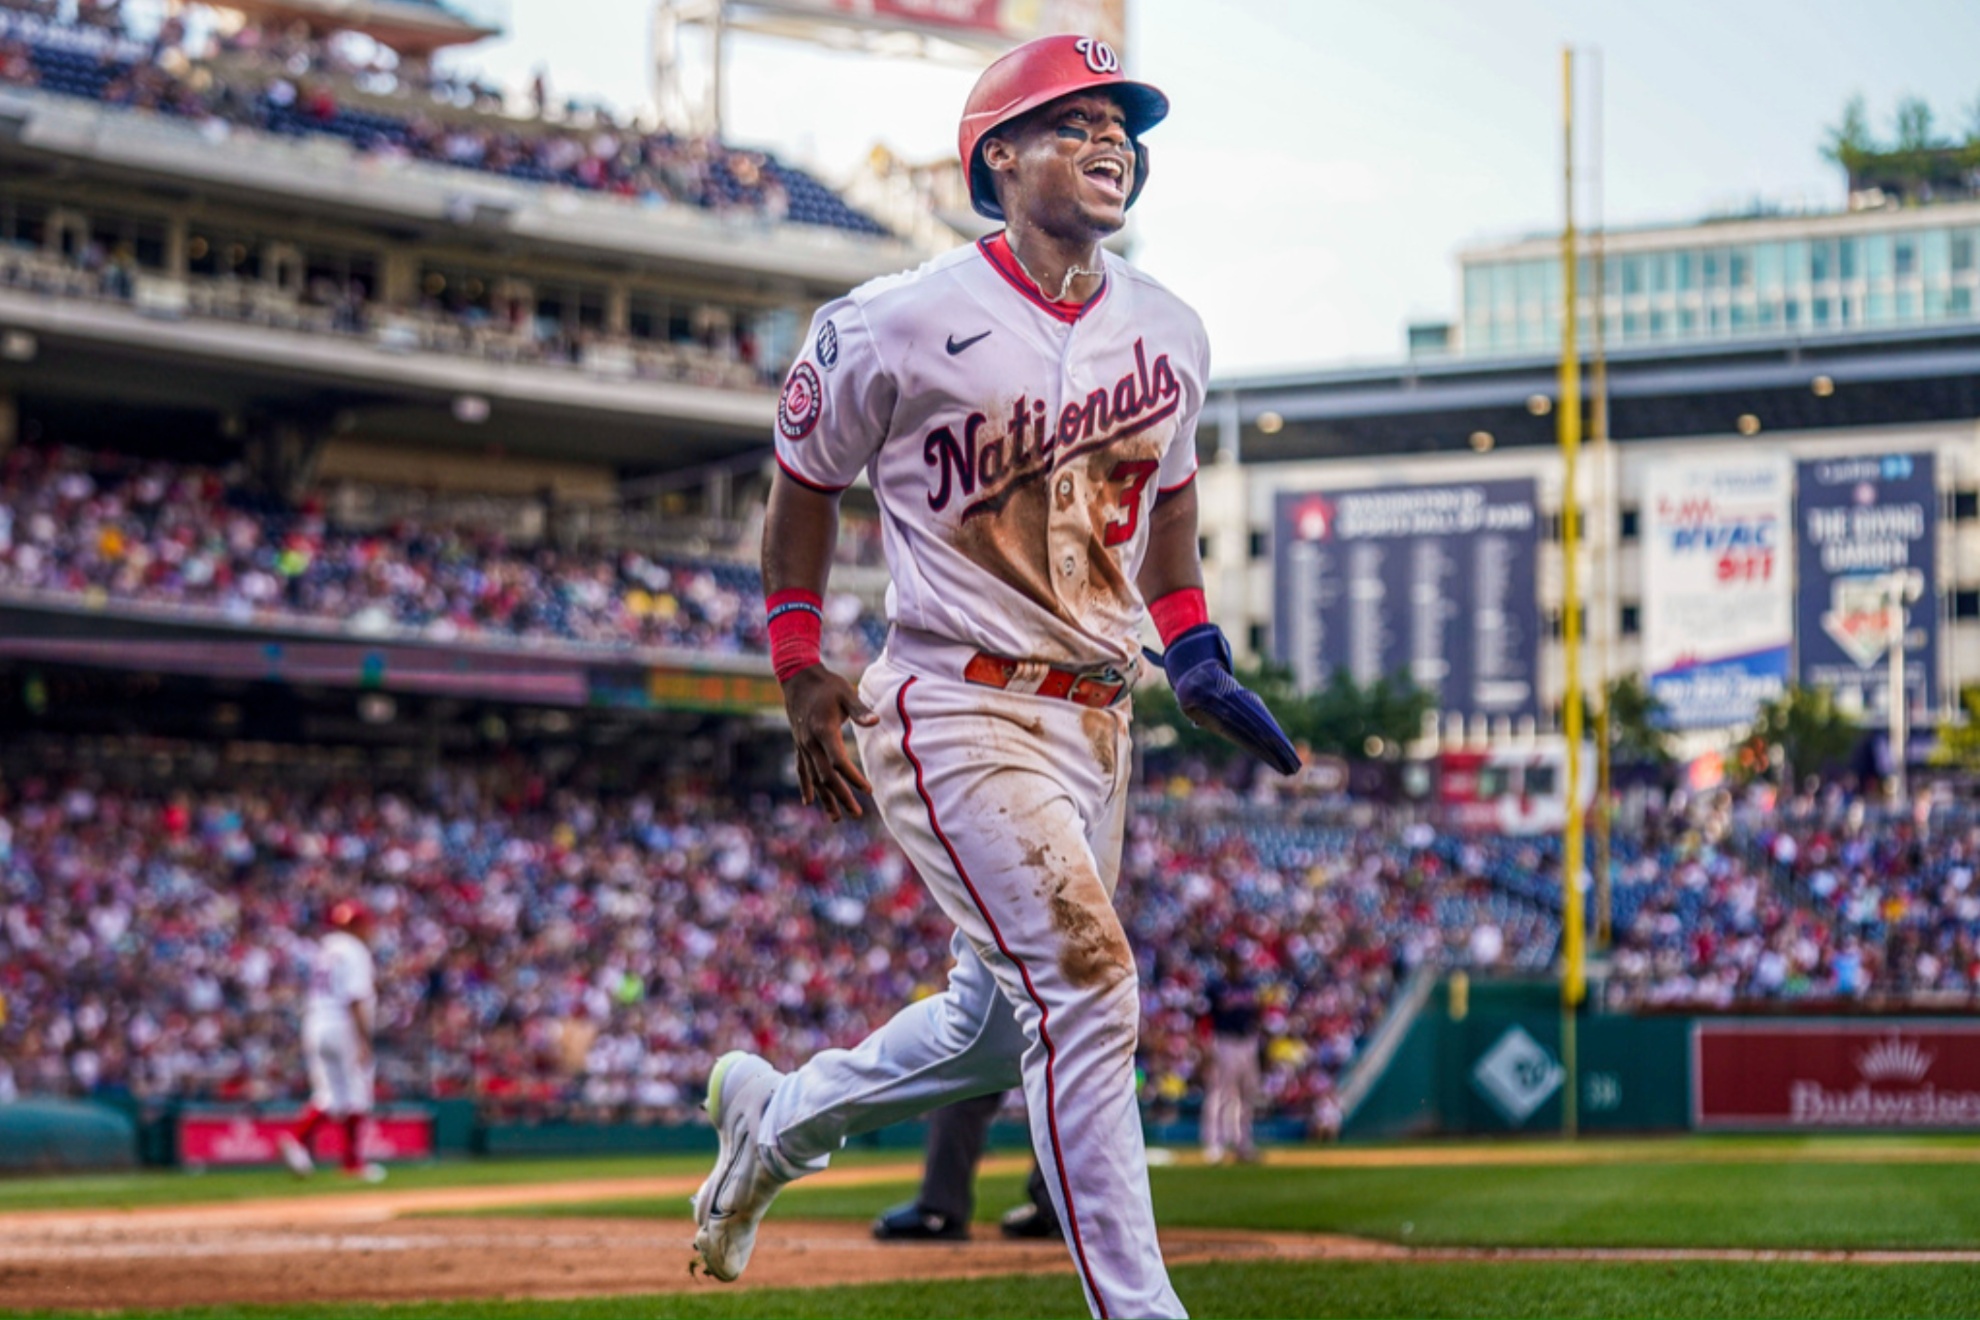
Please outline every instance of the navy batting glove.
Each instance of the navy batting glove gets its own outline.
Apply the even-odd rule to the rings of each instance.
[[[1264,703],[1233,677],[1231,652],[1226,640],[1216,625],[1207,623],[1186,630],[1171,643],[1163,656],[1147,650],[1149,658],[1164,667],[1183,713],[1195,724],[1239,746],[1283,774],[1291,775],[1301,768],[1297,752]]]

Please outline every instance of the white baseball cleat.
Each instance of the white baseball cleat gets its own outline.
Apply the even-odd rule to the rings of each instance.
[[[386,1180],[387,1170],[380,1164],[373,1162],[368,1162],[351,1171],[351,1176],[357,1180],[367,1183],[381,1183]]]
[[[757,1139],[759,1124],[782,1074],[758,1056],[737,1050],[721,1057],[711,1074],[705,1108],[718,1133],[719,1149],[715,1167],[692,1200],[698,1230],[693,1245],[705,1272],[724,1282],[736,1280],[747,1266],[761,1219],[784,1182],[764,1163]]]
[[[313,1163],[307,1149],[297,1137],[288,1133],[282,1133],[277,1136],[278,1150],[283,1161],[296,1177],[303,1178],[310,1176],[314,1171]]]

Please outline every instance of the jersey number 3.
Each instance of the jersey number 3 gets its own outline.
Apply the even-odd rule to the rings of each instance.
[[[1141,515],[1141,497],[1148,483],[1158,471],[1159,463],[1153,460],[1122,461],[1109,472],[1108,481],[1120,483],[1118,500],[1122,510],[1118,518],[1110,517],[1105,525],[1103,540],[1104,546],[1113,547],[1130,541],[1137,532]]]

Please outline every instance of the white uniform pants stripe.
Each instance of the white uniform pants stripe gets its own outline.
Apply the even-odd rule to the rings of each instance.
[[[1135,967],[1111,899],[1119,863],[1128,753],[1125,710],[1088,710],[1061,700],[1010,694],[939,678],[911,676],[885,659],[868,670],[861,696],[881,717],[878,727],[859,730],[861,752],[884,820],[957,930],[957,962],[945,991],[906,1008],[856,1048],[822,1053],[787,1078],[771,1102],[763,1130],[774,1159],[790,1169],[818,1169],[845,1138],[968,1096],[1008,1087],[1022,1075],[1037,1149],[1091,1308],[1096,1316],[1181,1316],[1157,1243],[1133,1075],[1139,1006]]]

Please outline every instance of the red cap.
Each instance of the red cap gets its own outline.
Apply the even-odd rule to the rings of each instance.
[[[1076,93],[1101,90],[1118,97],[1136,153],[1135,179],[1126,203],[1131,206],[1144,185],[1148,168],[1147,151],[1140,141],[1141,134],[1161,121],[1170,110],[1167,97],[1153,86],[1124,78],[1117,55],[1107,43],[1093,37],[1065,34],[1035,39],[1002,56],[983,72],[968,98],[959,128],[959,153],[966,172],[972,203],[977,212],[991,219],[1004,219],[987,166],[981,158],[981,144],[995,129],[1051,101]]]
[[[334,929],[343,930],[370,926],[371,916],[362,903],[352,899],[342,899],[333,903],[326,914],[326,924]]]

